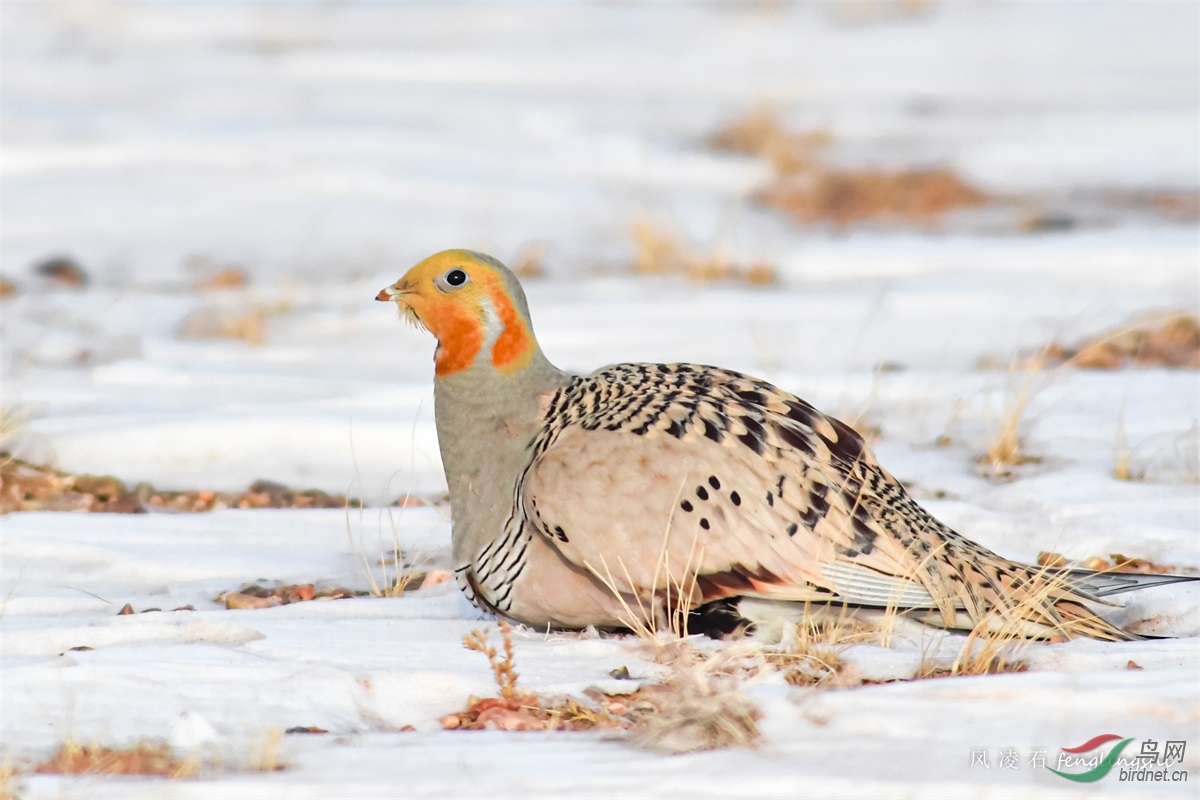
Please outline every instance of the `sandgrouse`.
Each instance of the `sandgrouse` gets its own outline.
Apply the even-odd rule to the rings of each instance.
[[[1140,638],[1105,621],[1083,605],[1120,592],[1189,578],[1044,569],[1007,560],[946,527],[917,504],[847,425],[764,381],[719,368],[689,364],[618,364],[579,377],[558,369],[544,356],[535,337],[524,293],[513,273],[488,255],[453,249],[428,257],[376,298],[397,303],[404,316],[435,335],[435,417],[452,512],[452,551],[460,587],[475,605],[538,628],[653,627],[682,611],[694,629],[717,635],[746,627],[739,605],[748,600],[812,609],[813,604],[896,609],[941,627],[1042,637],[1053,634],[1115,640]]]

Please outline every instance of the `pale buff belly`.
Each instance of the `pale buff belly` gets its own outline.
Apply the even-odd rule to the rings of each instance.
[[[636,599],[628,595],[620,596],[587,570],[570,564],[539,534],[535,533],[526,553],[527,564],[513,586],[510,605],[503,613],[518,621],[536,628],[583,628],[591,625],[600,628],[632,627],[646,620]]]

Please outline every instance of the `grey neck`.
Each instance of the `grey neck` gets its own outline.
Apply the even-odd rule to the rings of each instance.
[[[542,397],[570,381],[572,376],[551,364],[538,350],[527,367],[507,375],[481,363],[435,381],[435,413],[440,449],[451,501],[453,549],[456,567],[470,560],[502,533],[503,524],[511,513],[517,477],[528,456],[528,447],[542,424]]]

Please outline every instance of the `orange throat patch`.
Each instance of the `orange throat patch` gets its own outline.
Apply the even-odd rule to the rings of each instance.
[[[470,367],[474,362],[483,344],[483,332],[478,320],[461,308],[448,305],[440,310],[436,323],[436,328],[430,327],[439,342],[435,356],[435,376],[443,377]]]
[[[492,362],[496,368],[509,373],[526,366],[531,360],[535,347],[534,339],[530,330],[505,293],[495,286],[490,294],[496,311],[503,326],[503,330],[492,346]]]
[[[485,325],[480,316],[461,305],[446,302],[438,304],[424,321],[439,342],[435,357],[435,376],[444,377],[468,368],[474,364],[485,342]],[[495,316],[501,329],[490,349],[491,365],[503,373],[512,373],[528,365],[536,348],[536,344],[531,331],[506,294],[497,286],[488,293]]]

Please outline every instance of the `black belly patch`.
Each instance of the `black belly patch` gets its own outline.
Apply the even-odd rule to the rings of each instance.
[[[714,639],[739,638],[745,634],[751,623],[740,615],[737,610],[740,598],[735,597],[713,601],[694,608],[688,613],[687,624],[688,632],[694,634],[703,634]]]

